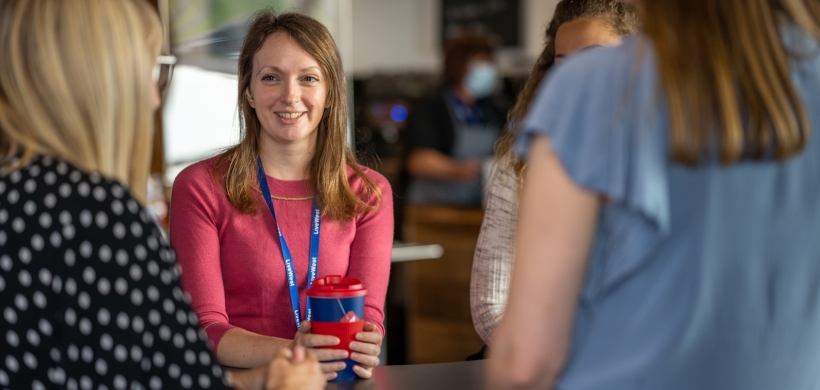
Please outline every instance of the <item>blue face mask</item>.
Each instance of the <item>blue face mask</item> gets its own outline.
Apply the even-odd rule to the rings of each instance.
[[[493,91],[496,85],[498,77],[498,73],[495,67],[489,63],[479,63],[472,66],[465,77],[463,83],[464,86],[475,98],[480,99],[489,96]]]

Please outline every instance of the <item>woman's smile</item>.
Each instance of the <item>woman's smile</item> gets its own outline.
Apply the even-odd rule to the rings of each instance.
[[[305,112],[276,112],[276,115],[283,119],[284,120],[290,121],[294,121],[302,117]]]

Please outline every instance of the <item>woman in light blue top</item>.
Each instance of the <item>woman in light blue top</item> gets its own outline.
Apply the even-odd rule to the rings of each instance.
[[[541,88],[523,124],[517,151],[528,160],[519,219],[515,262],[507,311],[495,334],[489,369],[490,388],[625,389],[820,389],[820,135],[820,2],[812,0],[639,0],[645,32],[618,47],[589,50],[558,66]]]

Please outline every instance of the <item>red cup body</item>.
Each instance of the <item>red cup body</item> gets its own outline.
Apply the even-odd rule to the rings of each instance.
[[[351,342],[356,340],[356,334],[363,331],[364,322],[363,317],[364,298],[366,294],[366,290],[358,279],[338,276],[329,276],[315,280],[307,294],[311,309],[311,327],[314,334],[330,335],[339,338],[340,344],[333,346],[319,347],[325,349],[341,349],[351,353],[349,346]],[[356,362],[345,358],[346,368],[337,372],[337,377],[332,381],[344,381],[358,379],[358,377],[352,369]]]
[[[355,335],[363,330],[364,320],[344,323],[342,322],[323,322],[313,321],[311,324],[313,333],[316,334],[329,335],[337,337],[341,340],[338,346],[320,347],[318,348],[333,349],[343,349],[349,352],[348,353],[352,352],[349,347],[349,343],[356,340]]]

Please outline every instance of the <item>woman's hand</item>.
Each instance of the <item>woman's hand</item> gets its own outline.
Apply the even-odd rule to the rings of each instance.
[[[373,368],[379,365],[379,355],[381,351],[380,346],[382,340],[382,336],[378,331],[376,325],[365,321],[363,331],[356,334],[356,341],[352,341],[349,346],[352,351],[350,359],[358,363],[353,367],[353,371],[361,378],[371,378]]]
[[[292,351],[288,349],[282,349],[275,359],[269,364],[267,378],[264,389],[268,390],[283,390],[324,389],[326,384],[326,380],[316,356],[310,352],[305,350],[303,346],[296,345]]]
[[[325,389],[326,380],[319,363],[315,356],[303,347],[296,345],[292,351],[288,348],[282,348],[271,362],[265,366],[258,367],[254,369],[237,372],[232,375],[228,371],[229,380],[234,387],[241,390],[300,390],[304,389],[317,390]]]
[[[345,362],[328,362],[335,360],[340,360],[348,358],[348,354],[346,350],[330,349],[319,349],[316,347],[333,346],[339,345],[340,339],[334,336],[311,334],[311,321],[303,321],[294,337],[293,346],[299,345],[307,349],[315,355],[319,362],[326,362],[320,363],[321,369],[325,374],[325,379],[330,380],[336,378],[337,372],[345,368]]]

